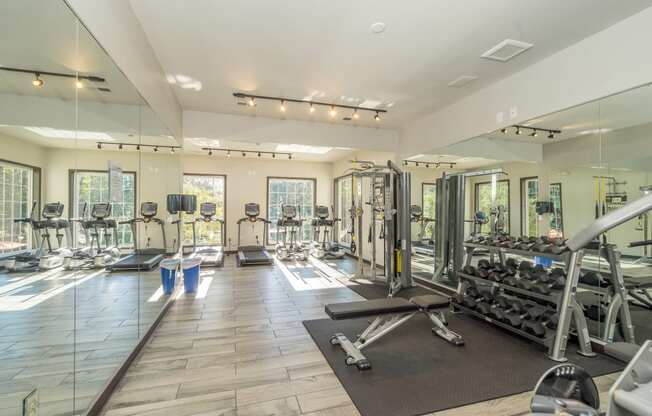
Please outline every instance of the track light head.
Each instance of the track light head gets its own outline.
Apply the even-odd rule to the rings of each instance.
[[[252,107],[255,106],[255,99],[253,97],[249,97],[248,101],[247,102],[248,106]]]
[[[286,112],[285,100],[281,100],[280,111],[282,112]]]
[[[97,147],[98,149],[102,149],[102,144],[101,143],[97,143]]]
[[[230,158],[231,156],[231,151],[229,151],[231,150],[227,151],[227,155],[226,156]]]
[[[332,117],[336,116],[337,112],[334,106],[331,106],[330,109],[329,113],[331,117]]]
[[[379,115],[379,111],[378,113],[377,111],[374,117],[375,121],[379,122],[381,120]]]
[[[553,132],[549,132],[551,133],[547,136],[549,139],[554,139],[554,137],[555,137]]]
[[[41,79],[40,78],[40,73],[36,72],[38,73],[35,73],[35,78],[32,82],[32,85],[36,87],[41,87],[44,85],[44,81]]]
[[[288,159],[291,160],[292,158],[292,154],[288,154]]]
[[[257,154],[257,157],[261,158],[259,157],[261,157],[261,153],[259,151]]]
[[[118,145],[118,149],[121,150],[123,149],[123,144],[121,143]]]
[[[426,164],[426,168],[430,168],[430,164]]]
[[[450,169],[453,169],[454,165],[454,164],[451,163],[450,165]]]
[[[403,161],[403,165],[406,166],[408,165],[408,162],[407,161]]]
[[[501,130],[500,128],[500,132],[504,134],[506,133],[507,129],[506,128],[502,128]]]
[[[358,109],[354,110],[352,117],[352,118],[357,120],[358,118],[359,120],[359,115],[357,110]]]
[[[538,137],[538,132],[535,128],[534,131],[529,135],[532,137]]]
[[[419,162],[417,162],[415,163],[416,167],[419,167]]]
[[[136,150],[140,150],[141,148],[140,144],[137,144],[136,146]]]
[[[246,153],[244,151],[240,153],[243,155],[241,156],[246,157]]]
[[[275,158],[276,158],[276,154],[274,153],[272,153],[272,157]]]
[[[84,85],[82,81],[78,79],[77,81],[76,79],[75,85],[77,89],[80,89],[84,87]]]
[[[520,127],[517,127],[517,129],[515,133],[517,135],[521,135],[522,133]]]
[[[175,148],[173,147],[170,148],[170,153],[173,154],[175,153]]]
[[[153,151],[154,149],[154,152],[158,152],[158,147],[154,147]]]
[[[212,149],[209,149],[208,155],[211,156],[212,156],[213,152],[212,153]]]
[[[311,102],[309,109],[309,111],[311,114],[315,112],[315,109],[312,103]]]

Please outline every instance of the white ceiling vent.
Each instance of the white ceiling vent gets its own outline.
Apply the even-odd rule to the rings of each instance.
[[[482,54],[481,57],[498,61],[505,62],[511,59],[534,46],[529,43],[508,39],[506,39]]]
[[[477,79],[477,76],[463,75],[452,81],[448,84],[449,87],[453,87],[458,88],[462,87],[471,82]]]

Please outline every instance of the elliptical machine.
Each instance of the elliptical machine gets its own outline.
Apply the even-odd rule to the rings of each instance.
[[[191,256],[201,258],[201,266],[212,266],[219,267],[223,266],[224,258],[224,222],[220,219],[216,217],[217,207],[216,203],[205,202],[200,204],[200,215],[185,223],[192,225],[193,244]],[[221,241],[217,245],[197,246],[197,222],[208,224],[215,222],[219,224],[220,228]]]
[[[63,246],[63,239],[65,235],[68,245],[72,241],[69,221],[61,218],[65,206],[61,202],[45,204],[42,213],[43,220],[35,221],[36,228],[42,230],[41,237],[41,248],[47,246],[47,252],[39,258],[38,270],[50,270],[62,266],[64,262],[64,257],[72,255],[72,251],[68,248]],[[50,238],[50,230],[54,230],[57,241],[57,248],[53,249]]]
[[[298,260],[306,260],[310,252],[310,248],[304,245],[297,239],[298,230],[302,227],[303,219],[297,219],[297,207],[289,205],[281,205],[281,213],[282,217],[277,221],[277,236],[276,255],[281,260],[285,260],[291,257]],[[279,240],[278,235],[282,234],[282,240]],[[289,233],[289,242],[288,240]]]
[[[332,240],[333,230],[336,223],[342,219],[337,218],[329,219],[329,208],[326,206],[315,206],[315,214],[316,218],[312,220],[311,225],[313,229],[314,240],[311,249],[311,254],[318,259],[331,258],[342,258],[345,254],[344,250],[340,248],[337,242]]]

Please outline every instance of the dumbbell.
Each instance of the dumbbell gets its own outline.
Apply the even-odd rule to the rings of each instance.
[[[568,248],[565,243],[567,242],[564,239],[560,238],[553,238],[555,239],[550,239],[550,245],[546,250],[546,252],[553,254],[560,254],[567,250]]]
[[[468,287],[461,300],[459,298],[461,304],[471,309],[478,309],[482,313],[488,313],[491,308],[491,303],[493,300],[493,296],[490,292],[482,291],[484,292],[479,291],[477,287]]]
[[[519,237],[519,241],[518,248],[521,250],[529,250],[534,246],[536,242],[536,238],[524,236],[520,236],[522,237]]]
[[[468,265],[470,266],[465,266],[462,268],[462,272],[465,274],[472,276],[475,276],[476,274],[476,269],[472,266]]]
[[[550,240],[547,236],[542,236],[537,238],[536,239],[534,244],[531,248],[531,250],[541,252],[545,252],[547,248],[551,245]]]
[[[550,273],[546,273],[539,275],[539,282],[534,285],[531,289],[536,292],[546,295],[550,294],[552,290],[559,290],[564,288],[566,283],[566,275],[563,269],[555,268]]]
[[[547,329],[556,329],[558,324],[559,316],[555,310],[539,306],[535,306],[529,310],[529,316],[524,321],[522,325],[522,329],[527,332],[536,336],[541,337],[545,335]]]
[[[528,316],[528,307],[529,305],[517,299],[502,298],[506,300],[504,304],[505,310],[503,321],[509,324],[514,327],[521,327],[524,319]]]
[[[589,271],[579,276],[579,281],[580,283],[592,286],[601,287],[606,287],[612,284],[607,280],[599,273],[591,271]]]
[[[533,268],[528,270],[520,271],[519,274],[520,279],[516,283],[516,287],[526,290],[531,290],[539,280],[541,276],[546,274],[545,270],[540,270]]]
[[[506,239],[499,244],[501,246],[499,247],[510,248],[516,248],[516,247],[518,243],[516,239],[516,238],[509,236],[510,237],[506,237]]]
[[[493,270],[489,271],[488,279],[499,283],[503,281],[505,277],[509,276],[509,271],[507,267],[499,263],[498,263],[494,265]]]

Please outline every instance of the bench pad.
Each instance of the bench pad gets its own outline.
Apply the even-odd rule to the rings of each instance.
[[[349,319],[386,314],[412,312],[418,309],[417,305],[402,298],[385,298],[379,299],[331,304],[325,305],[325,311],[331,319],[336,320]]]
[[[410,302],[422,309],[428,310],[433,309],[443,308],[448,306],[450,302],[448,298],[443,296],[437,295],[420,295],[422,296],[417,296],[410,299]]]

